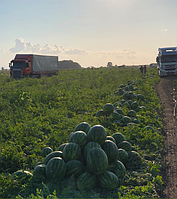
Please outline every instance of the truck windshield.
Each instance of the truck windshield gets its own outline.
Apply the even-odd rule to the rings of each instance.
[[[164,63],[173,62],[177,62],[177,55],[170,55],[166,56],[162,56],[161,58],[161,62]]]
[[[21,69],[25,68],[25,62],[13,62],[12,68],[13,66],[13,68],[17,68]]]

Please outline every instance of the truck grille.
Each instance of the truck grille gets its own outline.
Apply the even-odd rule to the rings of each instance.
[[[12,76],[15,78],[21,78],[22,76],[22,70],[12,70]]]

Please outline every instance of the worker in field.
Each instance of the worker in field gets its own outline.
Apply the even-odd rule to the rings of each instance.
[[[144,65],[144,74],[146,74],[146,65]]]
[[[142,64],[139,68],[141,73],[143,73],[143,67]]]

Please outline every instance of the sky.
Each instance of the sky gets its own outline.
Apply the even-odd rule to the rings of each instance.
[[[9,62],[15,57],[15,54],[37,54],[54,55],[58,56],[59,61],[66,60],[72,60],[78,63],[83,67],[95,66],[93,67],[107,66],[108,61],[115,65],[134,65],[155,63],[159,47],[166,47],[177,46],[177,0],[29,0],[0,0],[0,68],[4,67],[8,69]]]

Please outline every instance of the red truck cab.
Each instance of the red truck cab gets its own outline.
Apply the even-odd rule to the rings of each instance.
[[[13,60],[12,59],[9,65],[10,69],[10,73],[11,77],[18,78],[30,76],[31,72],[32,74],[32,69],[31,62],[32,64],[31,55],[21,54],[17,54]]]

